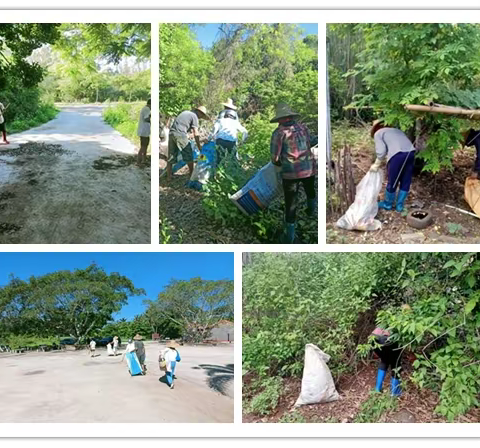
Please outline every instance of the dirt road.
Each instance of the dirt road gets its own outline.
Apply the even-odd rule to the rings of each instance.
[[[39,127],[10,136],[10,146],[0,146],[0,243],[36,243],[53,244],[86,243],[94,244],[150,243],[150,168],[139,168],[134,163],[135,146],[102,120],[102,105],[64,105],[55,119]]]
[[[165,347],[153,342],[146,344],[147,375],[131,377],[121,356],[108,357],[104,348],[96,351],[101,355],[91,359],[85,351],[23,354],[19,355],[0,355],[0,369],[2,376],[0,383],[0,395],[2,399],[0,410],[0,423],[16,422],[29,423],[45,422],[112,423],[133,422],[137,423],[190,422],[233,422],[233,345],[212,347],[193,347],[185,346],[178,348],[182,358],[176,369],[175,389],[171,390],[163,381],[157,362],[159,351]]]

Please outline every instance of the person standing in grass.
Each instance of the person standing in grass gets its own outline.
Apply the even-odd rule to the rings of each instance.
[[[178,345],[175,341],[171,341],[167,343],[167,347],[162,353],[161,357],[166,363],[165,370],[166,368],[166,376],[167,384],[169,385],[170,389],[174,389],[174,382],[175,376],[176,364],[181,361],[181,357],[177,349]]]
[[[375,120],[372,125],[371,132],[371,137],[374,138],[376,155],[375,163],[371,166],[370,171],[377,172],[385,159],[387,162],[387,183],[384,200],[378,203],[379,208],[391,211],[394,206],[397,212],[402,212],[404,208],[404,204],[409,192],[413,176],[415,153],[416,149],[405,133],[399,129],[391,127],[386,127],[383,120]],[[396,193],[398,187],[399,188],[398,197]]]
[[[233,113],[235,111],[226,110],[222,118],[218,119],[215,123],[213,128],[212,137],[215,143],[217,154],[217,164],[219,164],[225,154],[226,153],[231,154],[236,152],[238,140],[238,134],[242,133],[242,144],[248,136],[248,132],[240,123],[238,119]]]
[[[291,110],[287,104],[279,103],[276,107],[276,115],[270,122],[279,124],[272,135],[270,147],[272,163],[276,166],[281,175],[285,200],[285,235],[284,242],[291,244],[295,239],[295,233],[296,213],[299,184],[303,184],[307,199],[307,215],[315,217],[317,208],[315,185],[315,162],[311,147],[310,133],[305,125],[297,121],[299,114]]]
[[[151,100],[149,99],[146,104],[141,110],[138,123],[137,134],[140,139],[140,149],[138,153],[137,160],[137,164],[144,164],[146,161],[147,148],[148,148],[150,140],[151,124]]]
[[[171,181],[173,172],[173,166],[177,161],[178,153],[181,152],[183,160],[187,165],[189,170],[189,177],[191,177],[194,168],[193,157],[193,148],[188,136],[188,132],[192,132],[198,149],[200,152],[202,147],[200,142],[199,129],[199,119],[210,120],[205,106],[199,106],[194,109],[181,112],[175,119],[169,131],[168,147],[167,176],[168,181]]]
[[[0,103],[0,130],[2,131],[3,141],[4,144],[9,144],[9,141],[7,140],[6,129],[6,125],[4,115],[4,113],[8,106],[8,104],[6,108],[3,104],[4,103]]]

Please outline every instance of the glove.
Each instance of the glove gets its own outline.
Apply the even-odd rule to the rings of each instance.
[[[382,163],[382,160],[378,158],[376,158],[375,163],[371,165],[370,170],[370,171],[375,172],[377,172],[379,169]]]

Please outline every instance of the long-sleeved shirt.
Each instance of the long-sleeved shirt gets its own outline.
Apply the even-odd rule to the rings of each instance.
[[[5,110],[5,105],[4,107],[3,103],[0,103],[0,124],[4,123],[4,118],[3,114]]]
[[[166,348],[162,353],[163,358],[166,362],[166,368],[169,373],[172,369],[171,363],[173,362],[177,362],[180,360],[180,356],[176,349]]]
[[[141,110],[139,118],[138,126],[137,131],[137,135],[141,137],[150,137],[150,129],[151,111],[150,107],[146,106],[144,106]]]
[[[374,136],[375,148],[377,158],[384,160],[386,156],[388,162],[392,157],[401,152],[408,152],[415,151],[415,148],[404,132],[399,129],[394,128],[384,127],[377,131]]]
[[[306,126],[293,120],[279,124],[272,135],[270,147],[271,151],[272,161],[275,165],[281,166],[281,174],[283,179],[298,179],[310,177],[315,174],[314,157],[310,145],[310,134]]]
[[[239,121],[229,118],[221,118],[215,122],[213,132],[213,136],[214,140],[218,139],[222,139],[228,141],[232,141],[236,143],[238,138],[238,133],[242,133],[242,142],[245,141],[248,136],[247,130],[241,125]]]

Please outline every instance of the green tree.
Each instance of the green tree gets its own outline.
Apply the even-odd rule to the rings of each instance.
[[[407,104],[425,104],[431,102],[453,105],[454,98],[450,92],[457,90],[467,91],[475,88],[480,67],[480,27],[475,24],[358,24],[354,27],[365,37],[365,48],[360,52],[355,70],[350,72],[351,76],[361,75],[366,87],[365,91],[357,95],[355,102],[356,107],[370,106],[385,119],[385,123],[398,127],[407,132],[414,126],[415,116],[403,108]],[[426,150],[419,154],[427,162],[424,169],[436,173],[443,167],[452,168],[453,150],[458,147],[460,125],[459,120],[439,115],[429,115],[424,122],[425,133],[429,136]]]
[[[221,320],[228,319],[233,313],[233,280],[220,280],[216,281],[204,280],[198,277],[187,280],[171,280],[165,289],[159,295],[157,300],[151,303],[147,311],[169,320],[177,326],[183,338],[187,341],[201,341],[209,337],[210,332]]]
[[[80,340],[98,331],[108,322],[112,320],[112,315],[120,310],[122,306],[126,304],[129,296],[144,294],[144,290],[136,288],[131,280],[117,273],[108,274],[101,268],[95,265],[91,265],[85,269],[79,269],[72,271],[59,271],[37,277],[33,276],[26,282],[16,278],[11,278],[10,282],[0,290],[1,303],[7,303],[0,317],[11,331],[35,334],[40,332],[44,335],[58,335],[67,334]],[[13,327],[8,321],[19,325]]]

